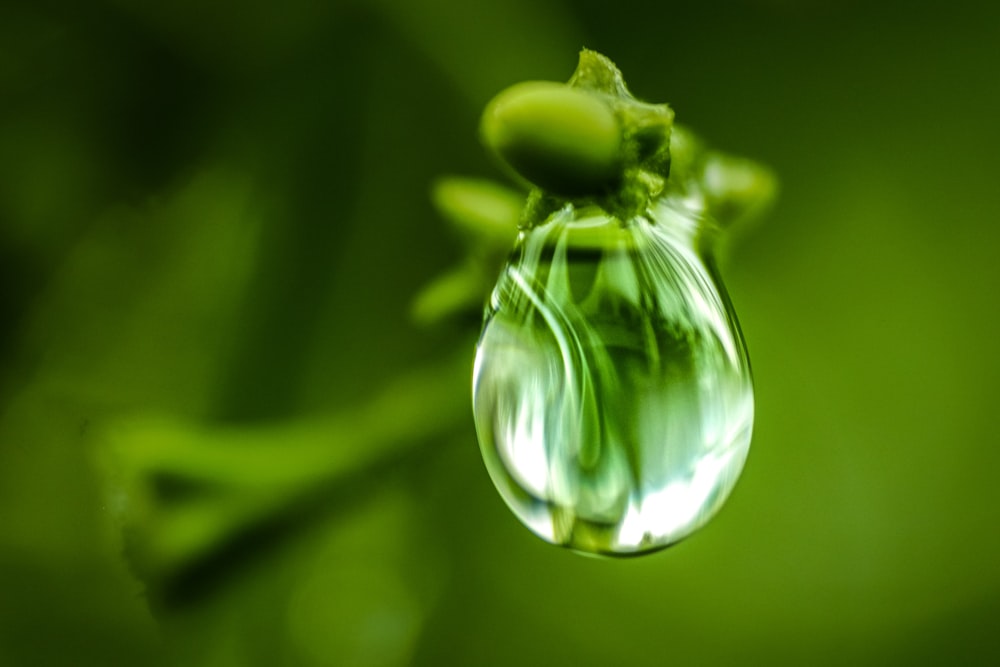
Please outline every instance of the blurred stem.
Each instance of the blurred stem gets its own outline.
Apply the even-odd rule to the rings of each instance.
[[[138,418],[116,421],[105,430],[104,445],[113,483],[112,507],[119,512],[126,538],[126,553],[139,576],[148,584],[152,596],[168,603],[188,596],[196,587],[185,582],[203,582],[209,574],[227,570],[257,551],[245,546],[273,541],[264,537],[294,526],[307,515],[348,502],[350,495],[363,492],[358,483],[372,473],[398,467],[448,440],[448,433],[460,429],[468,415],[467,387],[470,370],[466,354],[442,364],[398,377],[362,406],[326,418],[304,419],[270,426],[209,427],[163,419]]]

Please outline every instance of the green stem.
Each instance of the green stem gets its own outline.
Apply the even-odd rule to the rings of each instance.
[[[396,467],[427,447],[439,445],[468,418],[468,359],[463,355],[450,362],[398,378],[365,404],[329,417],[305,419],[263,427],[215,427],[154,418],[121,419],[106,426],[99,436],[109,479],[109,505],[118,513],[126,539],[126,554],[137,575],[148,585],[151,596],[167,603],[199,587],[184,582],[204,582],[203,572],[228,570],[257,551],[239,547],[250,542],[267,542],[254,537],[303,523],[299,520],[319,509],[341,505],[340,491],[372,473]]]

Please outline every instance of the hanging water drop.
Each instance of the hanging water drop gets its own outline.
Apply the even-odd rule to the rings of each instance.
[[[583,552],[608,555],[634,555],[662,549],[686,537],[717,513],[735,485],[749,450],[754,414],[753,389],[747,352],[735,314],[711,257],[720,219],[737,218],[771,196],[774,179],[748,161],[733,162],[745,176],[740,187],[709,187],[705,166],[727,167],[682,130],[673,136],[673,112],[665,105],[649,105],[632,98],[612,62],[586,50],[570,83],[513,87],[497,97],[484,114],[484,139],[495,154],[520,176],[535,184],[514,249],[490,298],[476,352],[473,393],[476,428],[487,470],[505,502],[521,521],[544,540]],[[553,118],[566,118],[566,131]]]
[[[662,202],[651,216],[623,226],[601,212],[567,206],[544,224],[522,233],[493,293],[477,350],[474,383],[474,412],[483,455],[494,484],[517,517],[543,539],[581,551],[613,555],[644,553],[678,542],[712,517],[732,490],[748,452],[753,418],[753,395],[747,352],[728,298],[713,269],[696,253],[697,222],[677,203]]]

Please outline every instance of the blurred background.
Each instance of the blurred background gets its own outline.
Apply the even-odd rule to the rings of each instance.
[[[50,0],[0,4],[0,665],[324,665],[996,664],[1000,659],[1000,452],[996,426],[1000,200],[995,194],[1000,150],[1000,6],[994,3],[806,0],[718,0],[700,3],[575,0],[385,0],[222,3]],[[678,117],[719,148],[761,160],[782,178],[781,199],[766,220],[743,235],[723,270],[751,351],[758,391],[755,439],[744,475],[720,516],[685,543],[650,557],[624,561],[592,560],[546,545],[518,524],[493,489],[478,455],[469,406],[469,372],[478,323],[470,318],[419,328],[409,314],[418,288],[462,259],[463,245],[430,205],[430,185],[441,175],[498,176],[476,140],[477,115],[492,94],[521,79],[567,80],[583,45],[615,59],[638,97],[672,103]]]

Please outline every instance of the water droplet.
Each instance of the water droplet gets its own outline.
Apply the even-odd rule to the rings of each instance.
[[[489,474],[506,503],[526,526],[547,541],[584,552],[611,555],[636,555],[675,544],[708,521],[720,508],[736,482],[749,448],[753,417],[753,392],[747,353],[733,309],[712,264],[698,250],[705,242],[705,225],[678,201],[662,198],[647,216],[622,225],[595,208],[565,207],[540,226],[522,232],[493,292],[477,351],[474,382],[474,408],[478,437]]]

